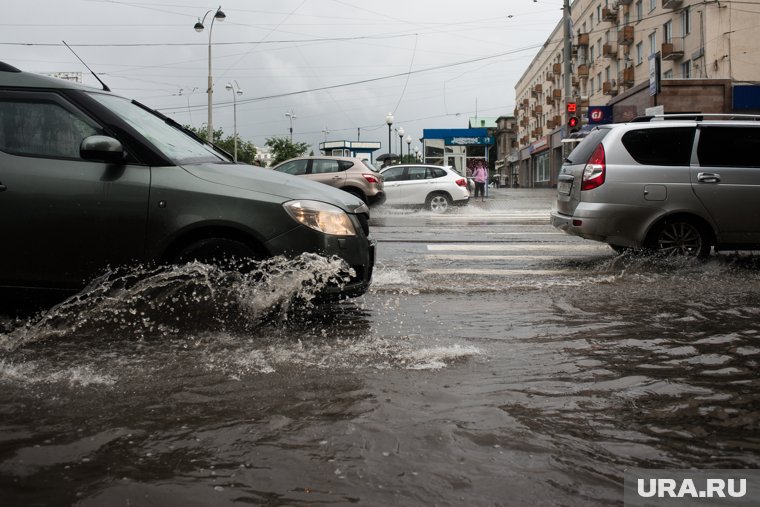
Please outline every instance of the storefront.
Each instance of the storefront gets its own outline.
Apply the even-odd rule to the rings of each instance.
[[[378,142],[342,141],[329,141],[320,143],[319,148],[324,155],[335,156],[354,157],[373,162],[373,155],[375,151],[380,149],[382,143]]]
[[[452,166],[457,172],[465,176],[468,168],[472,169],[476,163],[483,161],[488,165],[488,147],[494,144],[494,138],[488,135],[487,128],[473,128],[471,129],[423,129],[423,161],[428,164]]]

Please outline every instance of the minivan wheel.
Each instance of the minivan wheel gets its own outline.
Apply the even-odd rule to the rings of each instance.
[[[438,213],[443,213],[447,211],[452,204],[448,196],[439,193],[437,194],[432,194],[427,198],[426,203],[426,207],[431,211]]]
[[[225,238],[206,238],[190,244],[184,248],[174,257],[173,262],[179,264],[196,261],[211,265],[218,266],[224,269],[232,269],[245,271],[250,268],[251,262],[260,258],[254,250],[244,243],[236,240]]]
[[[658,255],[669,257],[682,256],[704,258],[710,254],[711,246],[708,235],[701,226],[688,219],[675,219],[663,221],[655,230],[650,245]]]

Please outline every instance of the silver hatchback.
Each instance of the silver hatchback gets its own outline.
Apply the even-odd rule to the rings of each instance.
[[[573,151],[562,166],[558,179],[556,204],[551,213],[552,224],[566,233],[610,244],[617,251],[628,249],[648,249],[665,255],[708,256],[712,250],[760,249],[760,122],[752,116],[729,120],[717,119],[723,115],[666,115],[659,117],[645,117],[630,123],[601,126],[593,130]]]

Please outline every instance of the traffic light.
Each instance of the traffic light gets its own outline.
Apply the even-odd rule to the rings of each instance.
[[[567,125],[569,133],[573,133],[578,131],[579,129],[579,120],[577,116],[570,116],[567,121]]]

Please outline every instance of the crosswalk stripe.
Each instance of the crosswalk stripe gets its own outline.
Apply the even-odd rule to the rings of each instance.
[[[558,251],[568,251],[572,250],[579,251],[589,251],[598,250],[609,251],[609,247],[605,244],[555,244],[551,245],[543,244],[524,244],[502,243],[469,243],[465,244],[427,244],[427,251],[509,251],[515,251],[538,250],[545,251],[549,250]]]

